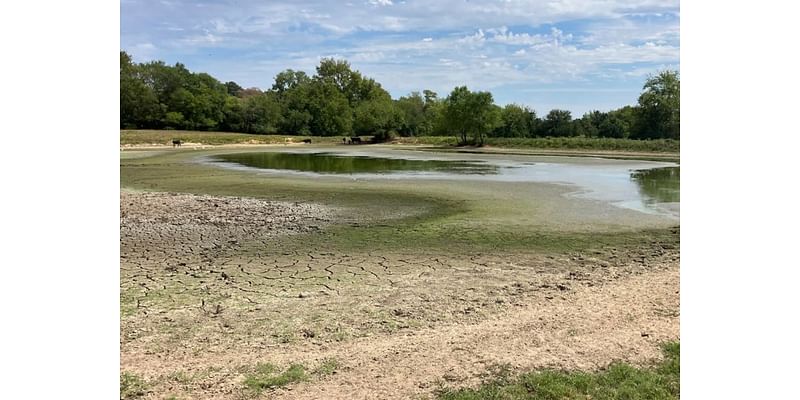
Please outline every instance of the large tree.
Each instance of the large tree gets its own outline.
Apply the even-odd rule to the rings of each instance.
[[[157,127],[163,117],[163,108],[152,88],[146,85],[143,80],[140,71],[140,67],[133,63],[132,59],[126,52],[120,52],[120,122],[122,127],[145,127],[150,128]]]
[[[353,117],[353,112],[346,97],[335,83],[325,80],[316,80],[310,85],[307,98],[308,104],[308,112],[311,117],[310,126],[311,132],[316,135],[325,136],[331,136],[342,135],[347,136],[352,133]]]
[[[493,131],[494,136],[503,137],[527,137],[532,136],[536,128],[538,121],[536,114],[532,109],[515,104],[508,104],[501,110],[500,117],[500,125]]]
[[[680,81],[678,72],[666,70],[648,78],[643,87],[643,91],[639,97],[638,102],[639,106],[635,134],[637,138],[664,138],[679,139],[680,135]]]
[[[283,94],[288,91],[292,90],[302,85],[309,83],[311,79],[304,71],[295,71],[291,69],[286,70],[281,72],[276,75],[272,90],[279,94]]]
[[[391,99],[385,99],[375,100],[362,102],[354,109],[354,130],[357,135],[374,135],[376,141],[385,141],[392,138],[395,135],[401,124],[402,116],[395,106]]]
[[[571,112],[567,110],[553,109],[548,113],[543,122],[542,130],[545,136],[556,137],[573,136],[575,130],[572,121]]]
[[[250,97],[243,99],[242,118],[243,130],[248,133],[265,134],[269,134],[276,133],[282,121],[281,108],[273,93],[268,92],[260,95]]]
[[[446,99],[443,111],[444,121],[452,132],[456,133],[460,144],[469,144],[468,135],[473,135],[473,143],[480,145],[484,144],[484,136],[499,124],[499,109],[494,105],[491,93],[487,92],[471,92],[465,85],[455,88]]]

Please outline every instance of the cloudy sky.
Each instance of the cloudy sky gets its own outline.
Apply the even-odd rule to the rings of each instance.
[[[245,87],[269,88],[276,73],[288,68],[303,70],[312,75],[320,57],[346,58],[354,68],[381,83],[396,98],[415,90],[432,89],[444,97],[455,86],[466,85],[472,90],[491,90],[498,104],[516,103],[531,106],[541,115],[556,107],[572,111],[575,118],[592,109],[607,110],[635,103],[646,76],[664,68],[679,69],[679,1],[667,0],[592,1],[584,0],[525,1],[454,0],[432,1],[398,0],[303,1],[248,1],[121,0],[121,49],[131,54],[136,62],[162,60],[170,64],[181,62],[193,71],[209,73],[224,82],[231,80]]]

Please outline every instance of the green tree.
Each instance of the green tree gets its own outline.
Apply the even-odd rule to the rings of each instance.
[[[310,125],[310,129],[313,134],[324,136],[349,135],[353,132],[352,126],[353,122],[353,112],[346,97],[341,91],[333,82],[321,80],[316,80],[310,85],[307,98],[308,104],[308,110],[311,117]]]
[[[263,93],[263,94],[249,97],[243,100],[242,117],[243,130],[248,133],[265,134],[269,134],[277,132],[281,122],[281,108],[279,102],[274,97],[272,93]]]
[[[374,135],[376,141],[385,141],[391,138],[396,132],[402,119],[401,115],[390,99],[382,99],[384,100],[365,101],[358,105],[354,111],[354,130],[357,135]]]
[[[499,107],[494,105],[491,93],[487,92],[470,92],[465,85],[454,89],[445,101],[443,112],[444,121],[452,132],[455,132],[460,144],[468,144],[468,135],[473,135],[473,143],[483,145],[485,135],[498,125],[500,117]]]
[[[312,133],[311,128],[311,124],[313,117],[311,113],[311,90],[314,83],[304,72],[288,69],[278,74],[272,87],[272,91],[276,94],[281,107],[281,112],[282,118],[279,128],[281,132],[291,134],[308,135]]]
[[[144,83],[140,71],[140,67],[133,63],[132,59],[126,52],[120,51],[120,119],[121,127],[140,128],[150,128],[157,127],[163,115],[163,109],[154,91]]]
[[[548,113],[543,122],[542,130],[545,136],[556,137],[560,137],[573,136],[575,132],[570,111],[566,110],[553,109]]]
[[[608,115],[600,124],[598,128],[598,136],[602,137],[615,138],[621,138],[625,137],[625,131],[626,127],[624,123],[621,119],[614,115]]]
[[[239,92],[240,92],[244,89],[235,82],[231,81],[224,83],[228,95],[233,96],[238,96]]]
[[[165,114],[163,121],[166,128],[171,129],[181,129],[185,128],[186,124],[185,118],[181,112],[170,111]]]
[[[223,131],[238,132],[244,132],[244,121],[242,100],[233,96],[227,96],[223,110],[223,120],[220,127]]]
[[[623,138],[627,138],[632,136],[632,131],[636,123],[637,118],[638,114],[638,107],[624,106],[622,108],[608,112],[610,117],[614,117],[618,119],[622,125],[623,129]]]
[[[403,136],[418,136],[429,135],[433,127],[426,124],[425,105],[425,101],[419,92],[413,92],[408,96],[401,97],[395,103],[402,116],[401,121],[401,126],[398,132]]]
[[[500,123],[493,133],[494,136],[503,137],[530,137],[535,129],[537,119],[535,111],[529,108],[514,104],[508,104],[501,110],[500,117]]]
[[[311,79],[304,71],[295,71],[291,69],[284,70],[276,75],[272,89],[279,94],[283,94],[296,88],[301,85],[304,85],[309,83]]]
[[[679,139],[680,135],[680,81],[678,72],[666,70],[648,78],[643,87],[643,91],[638,99],[639,109],[634,133],[637,138],[664,138]]]
[[[361,79],[360,73],[352,71],[349,62],[342,60],[338,60],[331,58],[323,58],[320,62],[316,69],[317,73],[315,79],[334,86],[342,94],[347,98],[348,102],[352,105],[359,100],[359,96]]]
[[[599,134],[599,128],[608,116],[608,114],[595,110],[584,114],[581,118],[574,121],[575,125],[575,136],[592,137],[597,137]]]

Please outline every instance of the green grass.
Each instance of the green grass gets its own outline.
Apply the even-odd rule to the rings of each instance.
[[[553,149],[584,150],[617,151],[648,152],[655,152],[676,153],[680,151],[680,141],[667,139],[645,140],[602,138],[560,137],[558,138],[487,138],[487,144],[491,146],[518,148]]]
[[[275,365],[268,363],[257,364],[255,373],[247,375],[243,385],[257,392],[267,389],[272,389],[282,387],[294,383],[306,381],[310,378],[301,364],[293,364],[281,373]]]
[[[321,364],[314,370],[314,374],[321,377],[330,375],[334,374],[336,370],[340,367],[339,361],[333,358],[329,358],[323,360]]]
[[[442,389],[437,392],[437,399],[444,400],[499,399],[510,400],[551,400],[574,399],[612,400],[623,399],[678,399],[680,395],[680,342],[674,342],[663,345],[664,360],[649,367],[638,368],[622,362],[613,363],[603,370],[593,373],[546,370],[523,374],[517,377],[511,377],[507,371],[502,372],[491,381],[475,389]]]
[[[137,399],[147,394],[149,387],[148,383],[143,379],[133,373],[123,372],[120,376],[120,399],[124,400],[131,399]]]
[[[285,144],[289,138],[294,142],[300,142],[305,139],[311,139],[314,144],[341,144],[343,135],[329,137],[281,135],[259,135],[238,133],[160,130],[120,130],[120,145],[140,145],[149,144],[170,145],[173,139],[179,139],[185,142],[198,143],[205,145],[244,144]],[[494,147],[529,149],[609,151],[634,152],[675,153],[680,152],[680,141],[667,139],[649,140],[620,139],[608,138],[559,137],[557,138],[486,138],[486,145]],[[397,137],[391,143],[452,147],[457,145],[457,139],[453,136],[424,136],[422,137]]]

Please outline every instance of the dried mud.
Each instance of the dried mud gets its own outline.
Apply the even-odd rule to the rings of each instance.
[[[141,377],[149,383],[146,398],[341,398],[414,398],[430,396],[439,385],[472,386],[497,364],[519,370],[542,367],[592,370],[619,359],[639,364],[659,356],[658,343],[679,338],[679,250],[643,242],[639,248],[553,255],[531,253],[430,255],[370,252],[343,254],[310,250],[302,253],[282,250],[275,239],[293,234],[299,239],[336,221],[339,210],[308,204],[271,202],[256,199],[122,191],[121,196],[121,370]],[[310,372],[328,358],[340,364],[335,373],[324,377],[312,375],[309,381],[257,395],[242,385],[246,375],[260,362],[284,366],[301,362]]]

